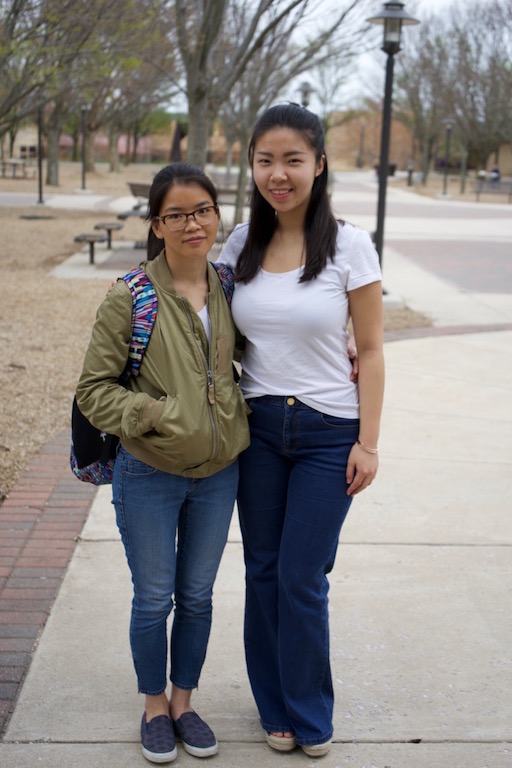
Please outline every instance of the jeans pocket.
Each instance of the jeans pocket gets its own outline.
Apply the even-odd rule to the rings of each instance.
[[[159,470],[138,459],[126,451],[125,452],[122,470],[124,474],[134,477],[146,477],[153,474],[156,474]]]
[[[335,429],[348,430],[359,429],[359,419],[352,419],[344,418],[333,416],[329,414],[322,413],[321,416],[322,423],[326,426],[331,427]]]

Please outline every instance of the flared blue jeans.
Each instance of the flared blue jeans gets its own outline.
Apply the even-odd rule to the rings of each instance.
[[[294,732],[299,745],[321,744],[332,737],[333,693],[329,654],[328,575],[333,568],[341,528],[352,500],[347,496],[346,469],[349,453],[358,436],[359,420],[328,416],[312,409],[293,397],[266,396],[247,400],[253,412],[249,416],[252,444],[239,456],[240,478],[238,501],[246,567],[245,649],[249,677],[263,729],[270,732]]]

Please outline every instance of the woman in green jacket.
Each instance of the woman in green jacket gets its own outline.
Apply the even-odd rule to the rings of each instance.
[[[96,428],[121,437],[113,478],[113,503],[134,587],[130,632],[132,654],[140,693],[145,694],[145,710],[141,724],[142,754],[152,762],[170,762],[176,758],[175,733],[180,737],[187,752],[201,758],[217,753],[216,736],[191,708],[191,692],[197,687],[210,633],[212,588],[226,541],[239,479],[237,456],[249,444],[245,402],[231,372],[236,334],[221,283],[207,256],[216,238],[219,220],[216,188],[207,176],[192,165],[177,163],[158,172],[150,189],[148,259],[143,266],[155,289],[158,303],[155,325],[137,377],[131,378],[126,389],[117,382],[127,363],[132,323],[132,296],[124,280],[118,281],[100,306],[77,390],[78,407]],[[175,606],[170,645],[170,701],[166,694],[167,639],[166,620]]]

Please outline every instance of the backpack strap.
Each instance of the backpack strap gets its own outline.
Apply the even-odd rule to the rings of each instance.
[[[215,269],[220,280],[228,306],[231,307],[231,303],[235,285],[234,280],[234,274],[232,269],[227,264],[212,262],[212,265]]]
[[[133,304],[132,315],[132,327],[127,368],[122,376],[138,375],[143,356],[149,342],[156,318],[158,302],[155,290],[149,278],[144,270],[140,268],[136,268],[122,277],[128,286],[132,295]]]
[[[157,314],[158,302],[155,290],[149,278],[144,270],[139,267],[122,276],[132,295],[133,304],[132,317],[132,330],[129,349],[128,364],[122,378],[132,375],[137,376],[139,372],[143,356],[148,345]],[[228,265],[212,263],[218,275],[229,307],[230,307],[234,289],[234,272]]]

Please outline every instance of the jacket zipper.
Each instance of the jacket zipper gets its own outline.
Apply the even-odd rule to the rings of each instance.
[[[211,368],[211,343],[208,344],[210,361],[205,355],[201,344],[196,337],[194,329],[194,323],[187,300],[180,296],[183,303],[190,324],[191,330],[199,352],[204,364],[207,380],[207,389],[208,409],[210,417],[210,421],[212,430],[213,444],[210,461],[214,459],[217,453],[218,447],[217,432],[217,428],[214,417],[213,410],[213,406],[215,402],[215,397],[213,376]],[[209,316],[209,299],[207,296],[207,311]]]

